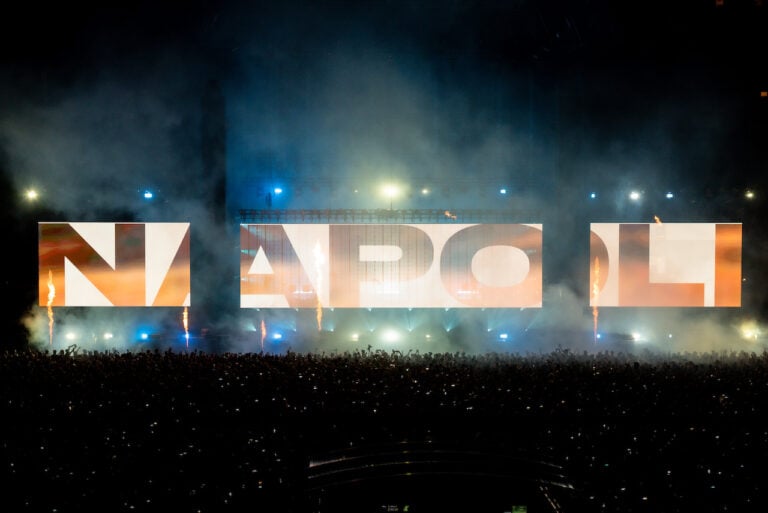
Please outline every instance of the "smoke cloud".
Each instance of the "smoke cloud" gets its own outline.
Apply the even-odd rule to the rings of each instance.
[[[550,348],[530,333],[549,330],[569,340],[592,332],[588,259],[588,222],[653,222],[654,215],[667,222],[745,222],[745,306],[735,311],[600,309],[599,326],[606,332],[631,335],[636,326],[654,327],[651,348],[663,351],[754,348],[739,337],[738,323],[763,314],[759,212],[743,203],[742,190],[764,186],[756,163],[767,156],[757,143],[765,129],[742,94],[751,72],[726,66],[727,59],[704,44],[705,24],[673,29],[644,12],[635,19],[597,4],[465,2],[441,5],[407,2],[291,2],[268,6],[230,2],[215,8],[193,4],[182,13],[141,3],[130,13],[102,9],[83,18],[69,46],[50,56],[41,45],[11,59],[3,74],[0,137],[6,169],[17,195],[33,187],[42,194],[23,229],[34,231],[36,221],[186,221],[192,223],[194,276],[190,320],[200,347],[218,350],[286,350],[345,350],[369,346],[362,333],[353,338],[351,330],[388,323],[415,334],[399,344],[370,339],[372,347],[444,350],[535,350]],[[501,208],[518,212],[519,222],[543,222],[546,240],[544,308],[517,312],[324,312],[325,322],[339,329],[318,335],[312,312],[239,310],[238,306],[237,229],[240,209],[391,208],[461,211]],[[80,347],[138,347],[134,338],[143,325],[180,326],[181,311],[102,309],[56,311],[57,329],[75,325],[89,327]],[[224,103],[226,195],[214,196],[217,177],[203,156],[209,115],[203,100],[212,81],[220,85]],[[46,311],[33,304],[24,320],[34,345],[49,344]],[[294,331],[281,340],[261,338],[260,321]],[[486,338],[501,325],[518,334],[516,345]],[[690,40],[691,55],[665,53],[678,37]],[[384,182],[398,182],[403,192],[396,198],[383,198],[378,191]],[[102,336],[123,325],[120,341]],[[642,191],[642,202],[629,201],[628,190]],[[648,43],[649,34],[668,44]],[[24,276],[34,290],[37,278]]]

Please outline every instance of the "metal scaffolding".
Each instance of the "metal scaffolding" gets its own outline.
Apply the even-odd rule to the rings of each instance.
[[[374,223],[379,224],[394,223],[541,223],[542,213],[538,211],[509,209],[501,210],[477,209],[465,209],[452,211],[441,209],[240,209],[240,224],[256,223],[263,224],[275,223],[292,224],[296,223],[361,224]]]

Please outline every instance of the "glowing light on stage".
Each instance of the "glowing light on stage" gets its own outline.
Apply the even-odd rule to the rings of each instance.
[[[597,197],[597,193],[593,192],[591,192],[589,196],[591,200],[592,199],[596,199]]]
[[[457,218],[457,216],[456,215],[451,213],[450,211],[446,210],[444,213],[445,217],[450,218],[448,219],[456,220]]]
[[[275,187],[273,190],[273,191],[275,195],[279,195],[283,193],[283,189],[279,187]]]
[[[593,329],[594,343],[596,344],[598,340],[598,324],[599,312],[598,308],[599,292],[599,281],[600,273],[599,258],[595,257],[594,261],[593,272],[592,298],[593,310]]]
[[[188,325],[189,327],[188,320],[188,307],[185,306],[183,311],[182,318],[182,322],[185,332],[185,340],[186,346],[188,349],[189,345],[189,330]]]
[[[654,220],[656,224],[662,224],[662,222],[658,216],[654,215]]]
[[[754,191],[750,190],[746,190],[748,191],[745,191],[745,198],[749,200],[754,199],[755,195]]]
[[[753,320],[749,320],[743,322],[739,328],[739,331],[742,338],[746,340],[754,341],[758,340],[761,334],[760,328],[757,323]]]
[[[672,199],[674,198],[674,194],[671,192],[667,192],[665,197],[668,199]]]
[[[143,193],[143,195],[144,199],[149,200],[151,200],[154,196],[154,195],[151,191],[147,190],[146,189]]]
[[[264,341],[266,337],[267,333],[266,325],[264,320],[262,319],[260,324],[261,336],[261,349],[263,352],[264,348]]]
[[[401,335],[397,330],[393,329],[385,329],[382,334],[381,337],[384,342],[393,343],[400,341]]]
[[[325,265],[325,256],[323,253],[319,242],[317,242],[313,250],[316,275],[316,292],[317,300],[316,313],[317,327],[318,331],[322,330],[323,311],[321,299],[323,268],[324,263]]]
[[[506,195],[507,193],[507,189],[505,188],[501,188],[500,187],[499,192],[502,195]]]
[[[52,307],[53,301],[55,297],[55,286],[53,280],[52,270],[49,269],[48,291],[47,302],[47,309],[49,324],[49,345],[52,346],[53,334],[54,320],[54,316]]]
[[[28,189],[25,193],[25,198],[29,201],[36,201],[39,197],[39,196],[38,192],[34,189]]]

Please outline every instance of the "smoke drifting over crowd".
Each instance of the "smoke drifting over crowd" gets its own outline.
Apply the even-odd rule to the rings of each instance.
[[[198,266],[192,286],[191,329],[214,350],[314,350],[344,350],[370,346],[364,336],[339,335],[342,326],[393,324],[420,334],[399,345],[376,339],[372,347],[430,350],[547,350],[558,345],[525,335],[539,329],[569,335],[592,332],[588,254],[589,222],[735,222],[744,223],[743,307],[732,309],[600,309],[600,330],[642,338],[652,329],[654,350],[755,349],[761,342],[740,337],[739,326],[767,314],[764,286],[765,225],[761,220],[768,104],[768,78],[756,58],[766,39],[765,8],[752,1],[678,7],[641,5],[620,9],[608,2],[290,2],[268,4],[228,2],[219,7],[196,3],[90,8],[75,6],[39,13],[15,6],[7,23],[16,27],[3,36],[0,118],[1,165],[17,198],[33,188],[41,195],[34,204],[18,199],[17,211],[6,214],[33,247],[37,221],[158,221],[191,222],[193,266]],[[521,223],[545,224],[544,306],[540,309],[492,312],[324,312],[327,336],[317,335],[316,312],[260,311],[238,308],[237,231],[240,209],[342,209],[515,210]],[[91,335],[76,342],[81,347],[133,348],[135,331],[148,324],[180,329],[181,309],[72,309],[56,311],[57,326],[87,325]],[[35,299],[22,307],[33,344],[47,345],[48,316]],[[295,328],[291,341],[263,340],[261,322]],[[12,278],[24,284],[7,290],[36,289],[36,268]],[[488,342],[485,333],[504,325],[518,340]],[[440,319],[446,331],[426,337],[417,327]],[[129,326],[130,335],[104,341],[103,332]],[[400,186],[398,197],[383,197],[379,191],[386,182]],[[253,334],[245,338],[222,335],[227,329]],[[640,191],[640,202],[629,199],[630,190]]]

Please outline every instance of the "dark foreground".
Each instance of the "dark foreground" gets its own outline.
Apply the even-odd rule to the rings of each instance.
[[[183,354],[171,352],[48,354],[31,351],[0,353],[0,480],[4,487],[0,511],[163,511],[186,512],[260,511],[470,511],[740,512],[768,510],[768,487],[763,477],[768,453],[768,422],[764,421],[768,391],[768,353],[717,353],[674,355],[576,354],[560,351],[542,355],[411,354],[368,352],[333,355]]]

